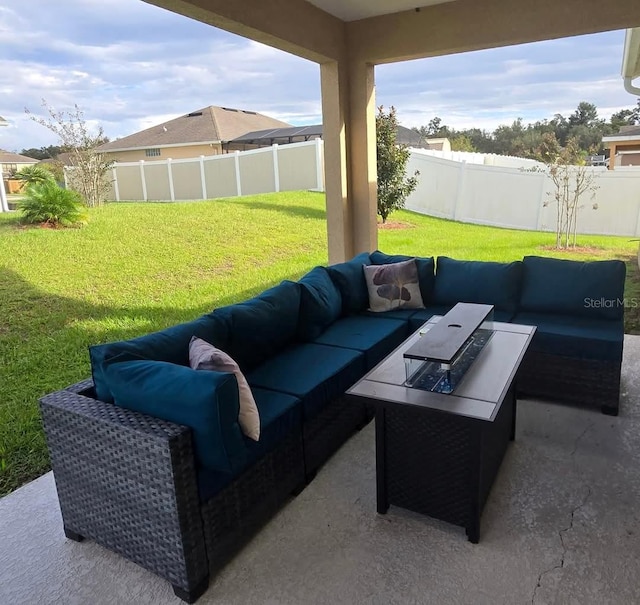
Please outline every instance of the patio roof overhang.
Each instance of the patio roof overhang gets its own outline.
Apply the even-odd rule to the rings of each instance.
[[[624,81],[625,88],[630,94],[640,95],[640,86],[634,86],[633,80],[640,77],[640,28],[634,28],[626,30],[622,70],[622,74]]]
[[[604,7],[599,0],[469,0],[421,0],[419,6],[409,0],[248,0],[241,2],[222,0],[143,0],[155,5],[316,62],[320,64],[325,151],[325,171],[329,259],[331,263],[343,260],[357,252],[376,249],[377,242],[374,65],[620,29],[640,27],[640,2],[636,0],[619,0]]]

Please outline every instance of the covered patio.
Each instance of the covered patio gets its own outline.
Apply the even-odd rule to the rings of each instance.
[[[305,605],[310,604],[413,603],[447,605],[578,603],[582,605],[633,605],[640,600],[640,517],[638,507],[640,489],[640,336],[625,336],[620,417],[605,416],[596,411],[531,400],[519,401],[516,440],[510,445],[484,511],[481,540],[477,546],[468,542],[463,529],[394,507],[385,515],[376,514],[374,430],[373,422],[348,441],[301,494],[280,511],[218,575],[197,603]],[[76,543],[65,539],[51,472],[0,500],[0,603],[27,605],[34,603],[170,605],[178,602],[168,582],[90,541]]]

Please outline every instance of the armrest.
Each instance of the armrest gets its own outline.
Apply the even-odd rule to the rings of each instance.
[[[92,392],[92,381],[84,381],[66,389],[47,395],[39,401],[65,528],[79,535],[90,538],[155,572],[177,585],[187,586],[207,573],[206,555],[197,486],[195,461],[190,428],[131,411],[83,395],[79,392]]]

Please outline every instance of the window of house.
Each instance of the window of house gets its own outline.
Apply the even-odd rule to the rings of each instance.
[[[146,149],[145,152],[145,156],[148,157],[158,157],[162,154],[159,148],[152,148],[150,149]]]

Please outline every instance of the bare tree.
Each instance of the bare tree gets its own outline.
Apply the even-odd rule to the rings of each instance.
[[[106,197],[110,184],[107,175],[113,163],[106,155],[97,151],[98,147],[108,141],[101,126],[96,133],[90,132],[82,112],[76,104],[72,111],[55,111],[43,98],[42,105],[49,117],[45,118],[34,115],[26,108],[25,111],[33,121],[46,128],[57,135],[64,150],[70,154],[70,167],[66,172],[69,187],[79,192],[89,207],[101,206]]]

